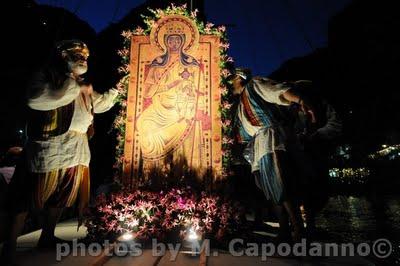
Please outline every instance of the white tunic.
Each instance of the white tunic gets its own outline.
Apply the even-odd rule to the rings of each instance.
[[[278,124],[267,127],[255,126],[250,123],[244,113],[244,107],[242,102],[240,102],[238,108],[238,117],[240,120],[245,131],[253,138],[247,147],[245,153],[245,157],[250,163],[252,168],[252,172],[259,170],[259,161],[265,154],[273,152],[277,150],[286,150],[286,135],[284,129]],[[267,102],[282,105],[288,105],[291,103],[282,97],[283,93],[290,89],[290,87],[284,83],[277,83],[271,79],[263,78],[254,78],[252,83],[248,85],[253,84],[255,92],[264,100]]]
[[[28,106],[35,110],[46,111],[55,109],[68,104],[74,101],[74,111],[71,123],[68,131],[61,135],[50,138],[44,141],[28,141],[27,154],[31,172],[39,173],[43,173],[58,169],[67,168],[79,165],[89,166],[90,158],[90,150],[86,133],[88,128],[92,122],[93,118],[91,111],[90,97],[84,96],[80,92],[80,87],[74,79],[68,78],[64,83],[58,94],[49,90],[46,84],[40,96],[28,100]],[[112,89],[102,95],[96,92],[92,94],[94,113],[101,113],[110,109],[114,104],[114,100],[118,94],[117,90]],[[86,105],[83,98],[86,97]]]

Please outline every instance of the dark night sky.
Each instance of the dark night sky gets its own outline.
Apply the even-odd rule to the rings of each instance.
[[[267,75],[278,68],[282,63],[291,58],[306,55],[314,49],[325,46],[327,41],[327,30],[329,18],[349,4],[352,0],[244,0],[205,0],[205,13],[208,21],[216,24],[233,25],[227,28],[231,46],[229,53],[235,60],[237,66],[245,66],[251,68],[256,75]],[[38,3],[64,7],[74,13],[87,22],[98,32],[105,28],[112,22],[116,22],[127,14],[129,10],[145,2],[144,0],[122,0],[116,1],[82,0],[37,0]]]

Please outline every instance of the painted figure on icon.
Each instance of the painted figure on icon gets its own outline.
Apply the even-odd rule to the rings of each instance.
[[[167,167],[166,158],[175,162],[183,159],[188,166],[195,169],[199,169],[206,166],[204,150],[204,133],[210,130],[210,119],[205,106],[205,79],[202,62],[194,57],[184,52],[184,48],[188,46],[187,35],[177,27],[171,27],[164,35],[159,37],[163,42],[164,53],[154,58],[150,64],[145,67],[143,87],[143,111],[138,117],[136,126],[139,133],[140,144],[144,170],[154,167]]]

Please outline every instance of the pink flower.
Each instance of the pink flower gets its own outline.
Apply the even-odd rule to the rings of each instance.
[[[128,227],[135,227],[139,225],[139,221],[137,219],[134,219],[130,220],[127,224]]]
[[[222,150],[221,152],[222,156],[225,156],[227,154],[226,150]]]
[[[151,28],[153,28],[156,24],[155,20],[151,19],[147,21],[147,25]]]
[[[228,69],[224,69],[221,71],[221,75],[225,78],[228,77],[231,73]]]
[[[225,100],[222,104],[222,107],[225,109],[230,109],[232,105],[232,104],[226,101]]]
[[[220,92],[222,95],[226,95],[228,92],[228,90],[226,86],[221,86],[220,88]]]
[[[211,34],[212,26],[213,28],[214,24],[209,22],[205,25],[205,26],[204,30],[206,34]]]
[[[195,9],[195,10],[191,12],[191,16],[192,18],[196,18],[197,17],[197,13],[200,11],[197,9]]]
[[[182,199],[182,197],[178,197],[178,204],[179,208],[184,208],[185,206],[185,200]]]
[[[225,127],[229,127],[231,124],[231,120],[227,119],[222,121],[222,125]]]
[[[157,10],[156,8],[156,15],[160,17],[164,16],[164,14],[165,14],[163,10],[158,8]]]
[[[120,225],[119,224],[115,230],[117,232],[121,233],[125,231],[125,229]]]
[[[225,32],[226,31],[226,27],[222,25],[223,26],[219,26],[218,29],[220,32]]]
[[[120,92],[124,92],[126,89],[126,85],[124,83],[120,82],[116,84],[118,85],[116,86],[118,91]]]
[[[225,136],[224,138],[223,136],[222,143],[225,144],[233,144],[233,139],[229,138]]]
[[[144,31],[144,29],[139,26],[134,30],[133,34],[136,35],[143,35]]]
[[[121,35],[125,38],[128,39],[130,39],[132,36],[132,31],[128,31],[130,30],[126,31],[122,31]]]
[[[111,231],[114,230],[114,229],[117,225],[117,221],[115,220],[114,220],[110,221],[110,222],[106,224],[107,231]]]
[[[122,57],[130,56],[129,55],[129,50],[125,48],[124,49],[118,50],[117,54],[121,56]]]
[[[129,64],[124,64],[124,65],[118,68],[118,72],[122,74],[126,74],[129,73],[130,68]]]
[[[238,205],[234,205],[229,202],[224,201],[217,196],[203,192],[202,190],[200,199],[188,188],[175,188],[165,192],[156,193],[139,190],[132,191],[128,190],[122,192],[112,193],[109,198],[103,198],[104,202],[93,209],[93,213],[89,216],[91,220],[86,223],[91,238],[97,238],[92,234],[118,234],[130,228],[138,231],[138,237],[144,239],[161,237],[163,234],[176,228],[186,228],[190,227],[198,234],[210,233],[215,234],[221,234],[223,238],[226,228],[231,229],[233,225],[229,223],[234,219],[235,223],[240,224],[241,210]],[[230,141],[228,137],[223,142]],[[219,229],[222,230],[220,232],[214,231]]]
[[[230,46],[230,44],[228,43],[220,43],[220,46],[223,50],[227,50]]]

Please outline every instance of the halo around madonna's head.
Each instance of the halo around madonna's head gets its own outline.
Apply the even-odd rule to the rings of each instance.
[[[169,15],[158,20],[151,30],[150,35],[150,41],[152,45],[157,47],[160,51],[165,52],[166,50],[166,45],[164,42],[166,35],[178,34],[176,35],[185,35],[183,47],[183,52],[189,52],[197,48],[199,40],[199,32],[195,23],[191,19],[181,15]]]

